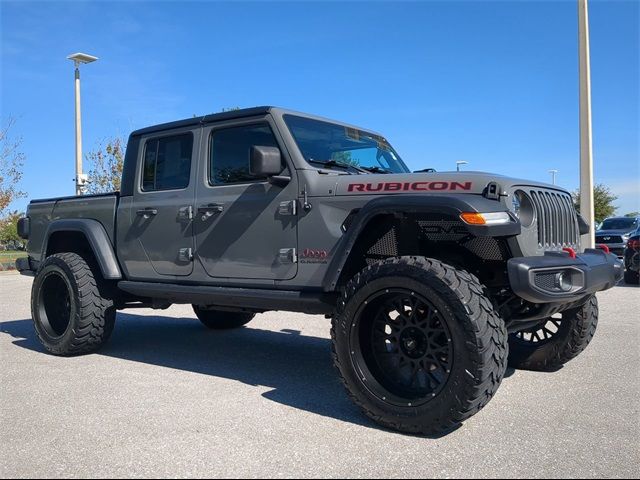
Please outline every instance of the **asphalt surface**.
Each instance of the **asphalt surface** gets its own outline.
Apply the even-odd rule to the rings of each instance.
[[[600,325],[594,341],[582,355],[555,374],[511,370],[491,404],[457,430],[441,438],[422,438],[386,431],[371,423],[351,404],[338,381],[330,361],[329,321],[320,317],[275,312],[258,316],[247,328],[229,332],[211,332],[202,327],[187,306],[176,306],[164,311],[137,310],[120,313],[112,340],[101,353],[77,358],[59,358],[44,353],[33,333],[29,310],[30,279],[13,274],[0,274],[0,477],[127,477],[132,476],[229,477],[602,477],[639,478],[640,472],[640,289],[622,285],[599,295],[601,312]]]

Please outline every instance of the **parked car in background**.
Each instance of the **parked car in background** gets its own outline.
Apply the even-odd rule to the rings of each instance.
[[[596,244],[603,244],[607,246],[611,252],[620,257],[624,256],[626,244],[634,231],[638,229],[640,217],[612,217],[604,220],[599,228],[596,232]]]
[[[632,284],[640,284],[640,226],[630,237],[626,244],[624,257],[625,269],[624,277],[625,283]]]

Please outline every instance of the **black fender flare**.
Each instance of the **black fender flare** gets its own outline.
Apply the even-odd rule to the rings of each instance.
[[[91,248],[100,268],[104,278],[110,280],[118,280],[122,279],[122,274],[113,247],[103,226],[100,222],[92,219],[60,219],[50,223],[46,233],[42,251],[42,257],[44,260],[48,248],[49,240],[54,233],[63,232],[80,232],[85,236]]]
[[[461,213],[470,212],[486,213],[507,211],[504,205],[498,201],[487,199],[479,195],[467,194],[445,195],[426,194],[422,195],[393,195],[376,198],[367,203],[353,218],[345,234],[338,243],[336,250],[338,254],[333,257],[328,267],[323,280],[323,291],[332,291],[336,289],[341,273],[358,238],[372,219],[380,215],[434,213],[453,218],[459,219]],[[506,237],[520,235],[521,227],[519,220],[514,215],[510,213],[512,221],[508,224],[491,226],[483,225],[465,225],[471,235],[477,236]]]

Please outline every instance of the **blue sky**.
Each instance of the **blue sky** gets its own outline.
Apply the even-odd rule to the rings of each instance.
[[[148,125],[236,107],[271,104],[339,119],[383,132],[411,168],[454,169],[456,159],[469,161],[468,168],[549,182],[551,168],[559,169],[558,183],[573,190],[579,183],[577,40],[577,1],[433,2],[257,2],[14,2],[1,0],[1,117],[17,119],[13,134],[22,137],[27,163],[23,185],[31,198],[73,194],[74,165],[73,67],[65,56],[80,50],[100,57],[100,61],[82,68],[82,98],[85,153],[104,139]],[[620,196],[618,214],[640,209],[640,95],[640,1],[590,1],[595,179],[608,185]],[[19,201],[14,208],[24,208],[26,201]]]

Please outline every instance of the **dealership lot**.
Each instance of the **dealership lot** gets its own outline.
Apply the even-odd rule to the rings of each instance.
[[[366,419],[346,397],[330,362],[329,321],[321,317],[275,312],[258,316],[247,328],[228,332],[210,332],[199,324],[189,306],[175,306],[165,311],[133,310],[120,313],[111,342],[98,354],[75,358],[59,358],[44,353],[33,334],[29,310],[30,278],[1,273],[0,282],[0,477],[68,476],[79,477],[166,476],[294,476],[485,477],[588,477],[607,476],[633,478],[640,476],[640,288],[622,285],[599,295],[601,316],[597,335],[587,351],[556,374],[510,370],[495,398],[484,410],[455,431],[441,438],[418,438],[382,430]]]

